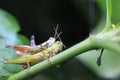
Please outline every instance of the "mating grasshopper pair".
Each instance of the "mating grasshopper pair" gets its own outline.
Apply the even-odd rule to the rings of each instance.
[[[57,32],[58,26],[55,30],[55,34],[54,37],[51,37],[46,41],[39,45],[36,45],[35,42],[34,36],[31,36],[31,42],[30,46],[26,45],[11,46],[9,45],[5,46],[8,48],[12,48],[16,50],[16,54],[21,57],[19,57],[15,59],[11,59],[3,61],[6,63],[10,63],[23,64],[27,64],[29,67],[29,64],[35,64],[44,60],[48,59],[50,62],[49,58],[55,55],[61,51],[62,51],[63,45],[62,41],[60,40],[61,41],[56,41],[57,38],[59,38],[59,36],[61,33],[58,34]]]

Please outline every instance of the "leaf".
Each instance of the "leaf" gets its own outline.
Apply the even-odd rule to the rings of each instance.
[[[5,59],[9,59],[17,57],[15,51],[7,48],[4,46],[8,45],[23,44],[28,44],[29,42],[27,38],[21,35],[17,35],[19,34],[17,33],[20,29],[20,27],[17,21],[14,16],[13,16],[9,13],[8,12],[1,9],[0,10],[0,77],[5,76],[9,76],[23,69],[21,65],[11,64],[5,64],[4,61]]]
[[[111,0],[112,2],[112,22],[115,24],[120,22],[120,13],[119,15],[120,9],[119,10],[120,4],[120,0]],[[104,16],[104,13],[106,16],[106,0],[96,0],[96,1],[100,8]]]
[[[84,53],[76,58],[79,59],[81,61],[92,70],[99,76],[103,78],[114,78],[119,77],[120,73],[120,56],[118,52],[118,54],[108,50],[105,50],[104,53],[102,57],[102,64],[99,68],[96,63],[96,62],[99,55],[100,51],[96,51],[95,50],[91,51]],[[114,24],[118,24],[116,25],[118,29],[120,25],[119,23],[120,21],[120,8],[119,10],[120,4],[120,0],[111,0],[112,2],[112,11],[113,9],[112,14],[113,12],[112,17],[112,21]],[[95,29],[94,32],[100,32],[103,27],[104,29],[105,22],[106,6],[106,0],[96,0],[96,1],[100,7],[101,10],[103,14],[102,14],[101,18],[102,18],[98,23],[98,24]]]
[[[103,78],[114,78],[119,77],[120,73],[120,66],[119,62],[120,60],[120,56],[118,52],[118,54],[108,50],[104,50],[102,57],[102,63],[100,67],[98,66],[97,66],[96,62],[98,57],[100,53],[100,50],[95,51],[97,50],[94,50],[87,52],[83,54],[79,55],[81,56],[76,57],[80,60],[87,66],[91,69],[98,75]]]

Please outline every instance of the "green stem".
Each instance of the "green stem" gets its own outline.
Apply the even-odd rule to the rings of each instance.
[[[105,32],[110,30],[111,26],[111,19],[112,13],[111,0],[106,0],[107,12],[106,25],[103,31],[105,31]]]
[[[115,42],[111,41],[98,38],[93,38],[92,41],[93,42],[95,46],[93,47],[100,48],[108,49],[117,53],[120,53],[120,44],[119,46],[118,42]]]
[[[52,66],[59,64],[64,61],[77,55],[83,52],[93,49],[93,46],[90,40],[91,39],[87,39],[82,42],[66,50],[55,56],[50,58],[50,62],[51,61],[55,64],[50,64],[48,60],[46,60],[35,65],[30,67],[29,69],[26,69],[18,73],[16,73],[16,74],[9,77],[8,80],[23,80],[40,72]]]
[[[119,48],[120,46],[110,41],[97,38],[89,37],[91,38],[88,38],[80,43],[79,43],[72,47],[62,52],[55,56],[50,58],[50,62],[51,61],[55,64],[49,64],[51,63],[47,60],[46,60],[35,65],[30,67],[29,69],[26,69],[9,77],[8,80],[23,80],[31,76],[35,75],[40,72],[55,65],[59,64],[68,59],[73,58],[73,57],[89,50],[95,49],[98,48],[103,48],[112,50],[116,52],[120,53],[120,49]]]

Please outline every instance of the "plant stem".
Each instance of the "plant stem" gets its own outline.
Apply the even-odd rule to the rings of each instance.
[[[16,74],[9,77],[8,80],[23,80],[40,72],[52,66],[59,64],[64,61],[73,57],[83,52],[93,49],[93,45],[90,40],[91,39],[87,39],[83,41],[84,42],[79,43],[76,45],[62,52],[61,53],[54,56],[50,58],[50,62],[51,61],[55,64],[49,64],[51,63],[47,60],[46,60],[35,65],[30,67],[29,69],[26,69],[18,73],[16,73]]]
[[[117,53],[120,53],[120,44],[119,46],[118,42],[114,42],[109,40],[106,40],[98,38],[93,38],[92,41],[93,42],[95,46],[93,47],[100,48],[108,49]]]
[[[106,0],[107,12],[106,21],[106,25],[103,31],[105,31],[105,32],[110,30],[111,26],[111,19],[112,13],[111,0]]]
[[[119,48],[120,46],[110,41],[102,39],[91,37],[90,37],[85,40],[66,50],[50,58],[50,62],[51,61],[55,64],[49,64],[51,63],[47,60],[46,60],[35,65],[30,67],[29,69],[26,69],[9,77],[8,80],[23,80],[31,76],[35,75],[40,72],[46,69],[51,67],[52,66],[59,64],[68,59],[73,58],[73,57],[89,50],[100,48],[103,48],[112,50],[116,52],[120,53],[120,49]]]

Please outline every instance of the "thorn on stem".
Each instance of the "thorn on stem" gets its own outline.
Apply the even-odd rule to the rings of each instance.
[[[102,47],[99,57],[97,58],[97,62],[96,62],[99,67],[101,64],[101,59],[104,49]]]

